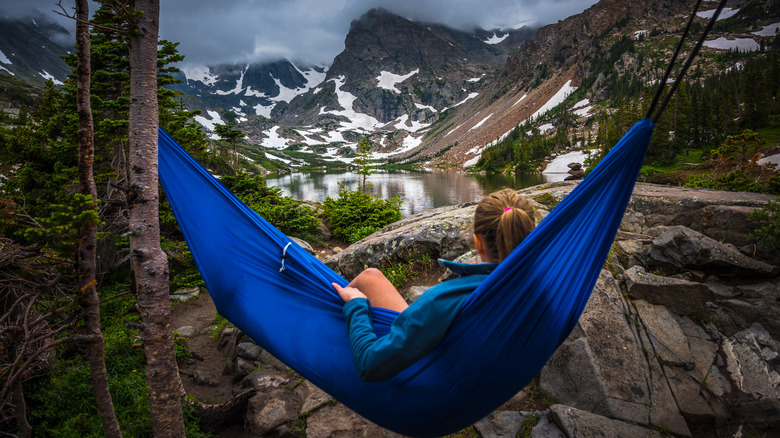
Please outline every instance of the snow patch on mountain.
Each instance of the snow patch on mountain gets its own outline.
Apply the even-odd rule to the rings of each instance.
[[[406,152],[410,151],[422,144],[422,137],[417,138],[411,135],[404,138],[402,147],[399,149],[391,152],[385,153],[373,153],[373,158],[379,159],[383,159]]]
[[[247,65],[242,72],[239,78],[236,82],[236,86],[231,90],[225,91],[221,90],[217,90],[214,94],[221,95],[225,95],[234,94],[238,95],[244,91],[243,81],[245,75],[249,68],[249,65]]]
[[[418,104],[420,103],[414,103],[415,107],[419,109],[426,109],[430,110],[435,113],[438,112],[433,106]]]
[[[411,132],[416,132],[422,129],[427,128],[431,124],[425,124],[418,121],[409,120],[409,114],[404,114],[395,120],[394,125],[395,129],[402,129]],[[411,126],[407,125],[411,124]]]
[[[472,92],[464,99],[460,102],[452,106],[456,107],[459,106],[463,104],[467,101],[471,99],[476,98],[479,94],[480,93]]]
[[[720,21],[731,17],[738,13],[740,9],[728,8],[723,8],[721,12],[716,21]],[[712,9],[712,10],[697,12],[697,17],[708,19],[712,18],[717,9]]]
[[[346,78],[342,75],[337,78],[331,79],[336,85],[336,92],[339,103],[344,110],[338,111],[333,110],[327,111],[322,107],[320,114],[331,114],[344,116],[351,122],[341,122],[341,126],[348,129],[371,131],[383,125],[378,120],[366,114],[356,112],[353,108],[353,102],[357,99],[354,95],[341,89],[345,82]]]
[[[1,63],[11,65],[12,63],[10,59],[0,50],[0,61]]]
[[[505,40],[509,35],[509,33],[507,33],[501,36],[498,36],[496,32],[494,32],[492,37],[491,37],[486,40],[484,40],[485,43],[493,45],[498,44]]]
[[[275,126],[263,132],[268,137],[261,142],[262,146],[279,150],[284,149],[288,146],[288,140],[280,136],[278,132],[280,126]]]
[[[559,156],[553,159],[546,167],[542,174],[546,176],[547,182],[554,182],[564,180],[570,169],[568,166],[571,163],[581,163],[583,170],[586,170],[585,164],[585,159],[589,157],[590,152],[588,149],[583,151],[574,151]]]
[[[572,108],[572,112],[576,115],[581,117],[585,117],[589,116],[590,110],[592,109],[592,105],[590,105],[589,99],[584,99],[574,104]]]
[[[511,106],[513,107],[520,103],[526,96],[527,98],[527,94],[524,94],[519,100],[515,102],[516,103]]]
[[[493,114],[492,113],[486,117],[474,126],[468,130],[471,131],[477,129],[487,121]]]
[[[398,84],[406,80],[419,73],[419,68],[418,68],[405,75],[400,75],[385,71],[382,71],[379,76],[376,77],[378,83],[377,87],[389,90],[399,95],[402,91],[395,87]]]
[[[220,114],[216,111],[209,110],[205,112],[212,118],[209,119],[202,115],[198,115],[194,116],[195,121],[196,121],[213,133],[215,129],[215,124],[226,124],[221,118]],[[213,139],[217,139],[220,137],[215,134],[210,134],[209,137]]]
[[[208,86],[213,86],[218,81],[219,77],[213,74],[207,66],[203,65],[186,65],[181,68],[182,73],[185,75],[186,81],[198,81]]]
[[[551,123],[547,123],[538,127],[540,133],[543,134],[547,132],[549,130],[554,128],[554,127]]]
[[[707,47],[724,50],[743,52],[751,52],[758,51],[760,48],[759,44],[751,38],[739,38],[731,40],[722,37],[720,37],[714,40],[706,41],[702,44]]]
[[[780,31],[780,23],[774,23],[764,27],[761,31],[752,32],[752,34],[759,36],[767,37],[774,36]]]
[[[52,80],[55,85],[64,85],[64,83],[49,73],[45,70],[42,70],[42,71],[38,73],[44,80]]]
[[[576,91],[577,87],[571,86],[572,80],[568,80],[555,95],[538,110],[531,116],[531,119],[535,119],[541,116],[550,110],[554,108],[564,101],[570,94]]]

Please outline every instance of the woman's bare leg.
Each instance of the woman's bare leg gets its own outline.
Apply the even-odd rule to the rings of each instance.
[[[401,312],[408,307],[407,303],[390,281],[377,268],[368,268],[362,272],[350,282],[349,286],[358,289],[366,295],[372,306],[385,308]]]

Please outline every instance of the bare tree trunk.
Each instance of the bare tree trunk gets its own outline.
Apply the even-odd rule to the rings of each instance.
[[[141,332],[147,361],[146,375],[149,392],[153,432],[156,437],[185,437],[181,402],[184,392],[175,357],[170,308],[167,259],[160,246],[158,174],[158,144],[157,51],[159,20],[159,0],[135,0],[135,6],[140,15],[137,19],[130,42],[130,85],[129,138],[130,190],[128,194],[130,235],[131,265],[136,286],[137,302],[143,328]]]
[[[106,437],[122,437],[109,389],[105,358],[104,340],[100,326],[100,311],[96,275],[97,222],[92,222],[82,233],[78,250],[78,302],[82,310],[88,339],[87,348],[91,375],[96,402]],[[88,22],[89,18],[88,0],[76,0],[77,27],[76,32],[78,59],[77,101],[79,154],[78,169],[81,192],[86,195],[91,195],[94,202],[93,207],[97,207],[97,190],[93,172],[94,150],[93,121],[90,100],[91,72],[91,51]]]
[[[13,387],[13,398],[16,410],[17,426],[20,438],[28,438],[32,437],[32,428],[27,419],[26,414],[26,404],[22,389],[22,379],[20,378],[15,380]]]

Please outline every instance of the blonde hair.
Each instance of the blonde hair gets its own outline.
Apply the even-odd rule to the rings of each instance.
[[[527,199],[519,195],[513,189],[503,189],[487,196],[476,206],[473,225],[474,233],[481,236],[485,244],[485,249],[492,257],[500,262],[504,260],[512,251],[531,231],[535,227],[535,222],[532,205]]]

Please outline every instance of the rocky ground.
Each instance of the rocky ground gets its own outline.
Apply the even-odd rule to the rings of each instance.
[[[535,424],[532,437],[589,436],[691,436],[695,437],[780,436],[780,285],[778,256],[748,236],[756,225],[746,220],[747,214],[774,197],[744,193],[717,192],[638,184],[609,259],[577,327],[531,384],[506,405],[461,434],[465,436],[514,437],[520,429]],[[226,423],[211,427],[221,436],[398,436],[364,420],[292,372],[237,331],[229,328],[218,336],[210,335],[215,310],[206,292],[196,298],[174,305],[174,325],[187,339],[194,356],[181,367],[185,387],[198,401],[214,405],[237,400],[236,394],[245,394]],[[419,259],[423,255],[452,259],[470,250],[469,226],[474,205],[435,209],[399,222],[339,252],[332,245],[314,250],[327,264],[349,278],[366,264],[382,268]],[[534,200],[540,218],[577,183],[559,183],[520,191]],[[442,272],[431,268],[403,288],[419,293],[419,287],[436,283]]]

